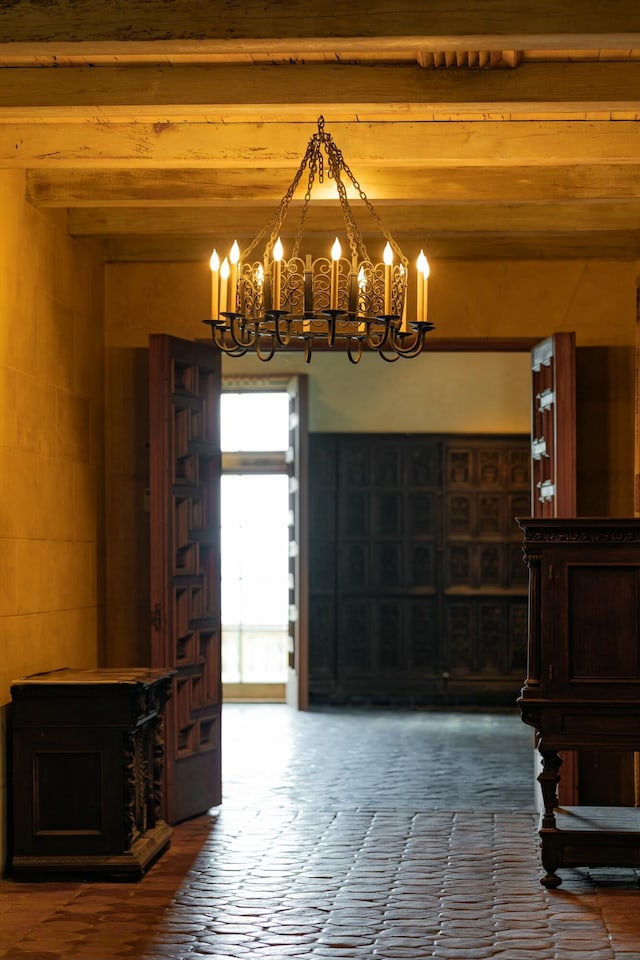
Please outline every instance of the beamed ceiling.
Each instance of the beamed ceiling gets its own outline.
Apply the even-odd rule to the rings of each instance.
[[[346,5],[287,0],[281,2],[178,0],[96,3],[89,0],[22,0],[0,5],[0,167],[26,169],[27,197],[35,206],[66,208],[71,235],[102,239],[106,260],[207,258],[216,237],[250,239],[264,223],[289,184],[320,114],[360,183],[394,236],[424,245],[431,257],[640,257],[640,5],[635,2],[466,2],[414,0],[352,0]],[[321,200],[309,215],[309,231],[334,231],[342,222],[333,202]]]

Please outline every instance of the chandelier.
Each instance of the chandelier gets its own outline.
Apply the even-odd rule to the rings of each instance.
[[[424,349],[426,334],[434,327],[427,319],[429,265],[422,250],[416,265],[416,319],[407,320],[408,260],[383,223],[325,127],[322,115],[294,178],[270,220],[242,253],[236,241],[222,263],[215,249],[210,260],[212,288],[212,318],[203,322],[210,326],[214,345],[231,357],[240,357],[252,350],[261,361],[270,361],[278,350],[303,349],[306,364],[311,361],[313,348],[344,348],[351,363],[358,364],[365,350],[376,351],[385,361],[417,357]],[[325,176],[334,181],[345,227],[349,256],[345,256],[339,237],[333,242],[330,258],[300,253],[313,185],[324,182]],[[351,184],[381,232],[380,245],[385,241],[381,262],[371,260],[347,197],[347,180]],[[306,190],[289,258],[285,259],[281,233],[291,202],[306,170]],[[262,249],[262,259],[254,259],[256,249]]]

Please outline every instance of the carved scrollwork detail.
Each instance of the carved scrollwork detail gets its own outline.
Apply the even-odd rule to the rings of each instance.
[[[123,810],[125,848],[129,848],[133,842],[137,833],[136,818],[136,800],[137,778],[136,739],[133,731],[128,731],[123,738],[123,785],[124,789]]]
[[[557,521],[553,521],[553,527],[549,524],[539,525],[520,520],[518,522],[525,535],[527,543],[553,542],[582,543],[633,543],[640,542],[640,522],[626,522],[622,524],[593,524],[577,526],[569,525],[559,525]]]
[[[161,818],[162,788],[162,783],[165,755],[164,724],[164,715],[160,711],[153,726],[153,736],[152,753],[153,759],[149,791],[149,798],[155,821]]]

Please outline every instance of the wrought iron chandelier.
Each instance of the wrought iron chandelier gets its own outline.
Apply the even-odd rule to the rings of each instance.
[[[237,358],[252,350],[263,361],[270,361],[278,350],[303,348],[306,363],[310,363],[314,346],[333,348],[343,346],[351,363],[358,364],[365,350],[376,351],[385,361],[417,357],[424,349],[426,334],[434,327],[427,319],[429,265],[422,250],[417,262],[415,319],[407,321],[408,260],[383,223],[325,127],[322,115],[294,178],[270,220],[242,253],[236,241],[222,263],[215,249],[210,260],[212,283],[212,319],[203,321],[210,326],[214,344],[228,355]],[[344,257],[338,236],[331,248],[331,258],[301,255],[300,250],[314,183],[323,183],[326,176],[334,181],[344,221],[350,257]],[[371,261],[348,199],[345,181],[349,181],[373,218],[385,242],[382,262]],[[306,189],[290,257],[285,260],[281,232],[291,201],[306,171]],[[262,260],[252,259],[255,250],[264,242]]]

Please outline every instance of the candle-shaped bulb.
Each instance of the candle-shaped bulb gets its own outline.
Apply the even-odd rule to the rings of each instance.
[[[362,316],[362,315],[366,314],[366,293],[367,281],[364,267],[361,265],[358,272],[357,279],[358,288],[357,313]],[[358,328],[359,332],[364,332],[365,327],[361,323]]]
[[[419,272],[423,274],[424,278],[427,279],[429,275],[430,270],[428,261],[425,255],[422,249],[417,259],[417,267]]]
[[[211,317],[215,320],[219,320],[220,310],[220,303],[219,299],[220,285],[219,271],[220,265],[220,260],[215,248],[214,248],[209,261],[211,273]]]
[[[399,271],[401,282],[401,297],[400,301],[402,304],[401,327],[400,328],[402,332],[407,332],[407,320],[406,316],[407,312],[407,270],[404,264],[402,262],[399,266]]]
[[[331,256],[332,260],[331,264],[330,283],[330,309],[334,310],[338,309],[339,297],[339,263],[342,251],[340,243],[337,236],[331,249]]]
[[[417,282],[417,302],[416,319],[420,322],[426,322],[428,305],[428,288],[429,266],[428,261],[422,249],[417,259],[417,269],[418,273]]]
[[[383,251],[384,269],[384,315],[390,315],[392,311],[392,274],[393,252],[390,244],[388,241]]]
[[[219,310],[220,314],[224,313],[229,311],[228,286],[228,282],[230,270],[228,259],[225,257],[221,265],[219,273],[220,278],[219,301]]]
[[[283,256],[283,246],[280,237],[278,237],[273,247],[272,253],[273,257],[272,306],[273,310],[281,310],[281,305],[282,262]]]
[[[240,252],[238,242],[234,241],[229,254],[230,266],[228,288],[228,299],[227,310],[234,312],[237,310],[238,291],[238,262],[240,258]]]

